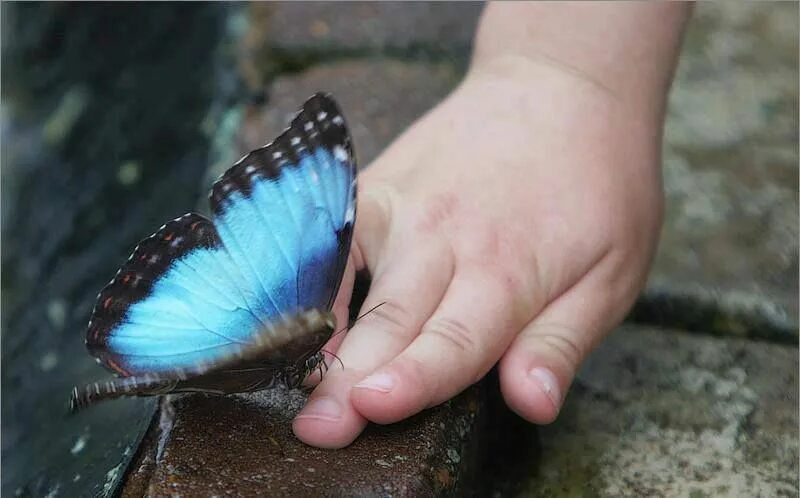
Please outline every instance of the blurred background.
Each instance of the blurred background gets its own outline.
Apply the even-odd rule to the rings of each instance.
[[[125,400],[67,418],[66,401],[71,387],[106,375],[84,350],[83,337],[95,296],[140,240],[164,222],[191,210],[209,211],[204,201],[212,180],[245,152],[274,136],[306,97],[319,90],[332,92],[345,110],[362,167],[406,127],[457,85],[466,68],[481,3],[322,3],[84,4],[3,2],[0,134],[2,141],[2,494],[10,496],[69,496],[116,493],[155,410],[153,401]],[[649,283],[627,322],[588,361],[558,422],[538,432],[541,460],[523,461],[520,496],[587,495],[797,495],[798,425],[798,3],[698,3],[685,43],[670,101],[664,155],[667,213],[660,250]]]

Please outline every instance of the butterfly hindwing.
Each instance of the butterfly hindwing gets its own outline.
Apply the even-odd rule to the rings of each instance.
[[[102,363],[122,375],[169,370],[174,366],[202,359],[204,353],[212,355],[232,343],[247,338],[242,332],[252,330],[259,323],[249,310],[243,296],[217,259],[226,257],[213,223],[198,214],[188,214],[166,224],[157,232],[140,243],[130,258],[113,279],[99,294],[87,335],[87,347]]]
[[[355,215],[356,167],[344,118],[333,100],[321,93],[308,100],[289,128],[272,143],[249,153],[222,175],[211,190],[212,220],[191,213],[166,224],[154,235],[142,241],[111,283],[99,294],[87,335],[87,347],[100,362],[122,376],[153,376],[166,385],[178,375],[182,377],[219,374],[219,366],[252,345],[257,338],[270,333],[270,324],[308,309],[329,310],[338,290],[348,255]],[[273,358],[281,357],[281,351],[269,352],[270,345],[264,354]]]

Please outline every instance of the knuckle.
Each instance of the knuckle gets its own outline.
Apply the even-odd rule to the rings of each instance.
[[[536,339],[546,345],[568,365],[574,370],[576,370],[587,354],[587,349],[577,337],[579,334],[571,328],[551,324],[547,327],[554,328],[559,328],[558,332],[548,332],[536,335]]]
[[[376,327],[391,335],[396,336],[404,337],[413,333],[412,329],[414,321],[410,312],[405,308],[395,302],[387,300],[377,307],[372,310],[365,318],[369,318],[371,327]]]
[[[416,386],[415,392],[420,395],[422,404],[428,406],[434,398],[440,387],[439,382],[439,377],[432,374],[430,366],[423,364],[420,360],[413,358],[405,358],[405,374],[408,376],[406,380],[410,380],[411,384]]]
[[[417,224],[417,230],[422,233],[434,233],[440,231],[442,227],[450,223],[460,208],[459,204],[458,197],[455,193],[447,192],[432,197],[425,203],[419,220]]]
[[[468,327],[458,320],[447,318],[434,318],[427,323],[423,328],[422,333],[431,335],[446,343],[452,348],[460,353],[472,356],[479,352],[479,347],[475,339],[475,335]]]

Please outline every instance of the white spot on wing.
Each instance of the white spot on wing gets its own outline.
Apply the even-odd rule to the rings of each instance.
[[[290,141],[290,144],[294,146],[298,145],[300,142],[300,138],[298,137],[292,137]]]
[[[327,113],[324,111],[320,111],[317,115],[317,120],[320,121],[324,120],[327,116]]]
[[[340,145],[336,145],[333,149],[333,154],[336,159],[342,162],[346,162],[348,159],[348,155],[344,148]]]
[[[312,130],[314,125],[313,124],[312,122],[306,122],[304,126],[304,128],[306,131],[310,131]]]
[[[334,117],[333,117],[331,121],[335,124],[340,126],[344,124],[344,120],[343,120],[342,116],[338,115]]]

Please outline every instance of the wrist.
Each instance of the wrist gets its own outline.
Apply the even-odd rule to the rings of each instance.
[[[483,61],[480,65],[473,66],[462,84],[445,105],[443,111],[453,113],[466,112],[470,115],[482,116],[481,123],[501,120],[505,129],[524,131],[532,147],[521,146],[518,155],[531,157],[522,161],[533,164],[540,161],[539,150],[588,150],[587,167],[604,165],[619,174],[629,167],[646,173],[647,178],[659,178],[663,116],[656,117],[641,106],[636,106],[606,87],[579,74],[554,64],[513,55],[508,55]]]
[[[551,115],[555,119],[573,122],[568,133],[578,133],[582,126],[592,127],[602,120],[604,127],[613,121],[618,132],[625,132],[625,128],[643,130],[648,134],[660,134],[663,121],[663,112],[647,106],[637,105],[628,96],[590,74],[552,59],[541,57],[533,57],[510,53],[483,59],[472,65],[464,80],[460,93],[471,93],[472,97],[490,101],[497,100],[494,107],[500,107],[499,101],[509,102],[516,111],[517,116],[523,118],[534,113]]]
[[[480,25],[471,67],[477,72],[497,70],[497,66],[508,66],[512,61],[521,65],[546,67],[583,80],[595,88],[604,90],[632,112],[658,121],[663,118],[665,103],[679,49],[683,27],[690,11],[689,4],[673,3],[619,4],[598,3],[554,4],[533,2],[488,4]]]

